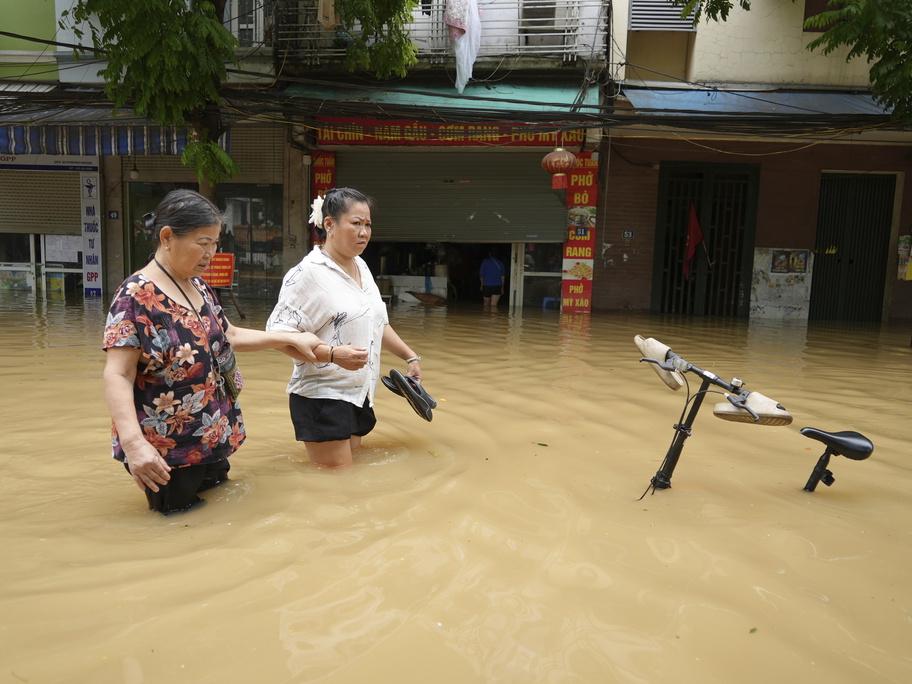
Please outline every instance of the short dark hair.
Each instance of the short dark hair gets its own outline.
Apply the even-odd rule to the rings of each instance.
[[[324,197],[324,202],[322,206],[323,217],[331,216],[338,221],[342,215],[347,212],[352,204],[358,202],[365,203],[372,211],[374,207],[373,199],[356,189],[348,187],[343,187],[339,188],[332,188],[327,191]],[[321,239],[325,239],[326,233],[325,229],[322,225],[316,227],[318,233]]]
[[[187,189],[178,189],[170,192],[164,197],[154,211],[144,215],[143,219],[146,226],[153,229],[155,242],[159,242],[161,227],[170,226],[176,235],[185,235],[201,227],[213,225],[221,225],[223,221],[223,214],[214,203],[197,192]]]

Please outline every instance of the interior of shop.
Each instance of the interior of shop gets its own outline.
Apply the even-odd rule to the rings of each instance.
[[[375,277],[382,294],[391,296],[391,302],[401,302],[416,301],[415,296],[408,293],[415,292],[433,296],[419,298],[430,304],[478,306],[482,304],[479,271],[482,261],[491,253],[503,264],[505,276],[504,295],[499,305],[505,308],[511,283],[511,243],[486,243],[479,244],[451,243],[371,242],[363,256]]]

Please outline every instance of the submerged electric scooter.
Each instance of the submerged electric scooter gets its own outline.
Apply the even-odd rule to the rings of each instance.
[[[722,393],[727,401],[715,404],[713,412],[719,418],[730,421],[775,426],[791,425],[792,416],[782,405],[758,392],[746,390],[742,380],[735,378],[727,382],[711,372],[700,368],[675,353],[666,345],[653,338],[646,338],[636,335],[634,341],[642,355],[641,362],[649,363],[661,380],[673,391],[687,386],[687,397],[678,423],[674,425],[675,435],[659,469],[651,479],[646,491],[670,488],[672,475],[680,457],[686,439],[691,436],[693,424],[707,394],[711,391]],[[692,394],[684,373],[692,373],[701,379],[700,389]],[[711,386],[719,387],[725,392],[710,390]]]
[[[746,390],[742,380],[734,378],[728,383],[713,373],[700,368],[676,354],[666,345],[653,338],[646,338],[636,335],[634,341],[642,355],[641,362],[648,362],[666,386],[675,391],[687,386],[687,397],[678,423],[674,425],[675,435],[662,463],[643,495],[651,490],[670,488],[672,475],[682,452],[685,440],[692,434],[692,426],[707,393],[714,392],[724,395],[726,402],[716,403],[713,414],[724,420],[770,426],[785,426],[792,423],[792,416],[780,403],[758,392]],[[801,431],[803,435],[821,442],[827,447],[819,459],[804,489],[812,493],[821,480],[827,487],[836,480],[831,471],[827,469],[830,457],[841,455],[852,460],[865,460],[873,451],[873,442],[859,433],[850,431],[829,432],[805,426]],[[698,391],[692,395],[684,373],[692,373],[702,380]],[[716,386],[725,391],[711,390],[710,386]]]

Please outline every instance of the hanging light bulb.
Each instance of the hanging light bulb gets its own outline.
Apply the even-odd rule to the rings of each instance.
[[[140,175],[139,171],[136,166],[135,157],[131,159],[133,160],[131,171],[129,171],[129,176],[130,180],[135,181],[139,179]]]

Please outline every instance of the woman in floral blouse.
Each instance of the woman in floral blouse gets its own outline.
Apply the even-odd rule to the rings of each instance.
[[[229,469],[228,457],[244,442],[246,435],[237,396],[242,381],[234,365],[234,352],[276,348],[301,362],[329,361],[330,347],[310,333],[266,332],[232,326],[225,316],[213,290],[199,277],[216,251],[223,217],[212,202],[189,189],[170,192],[147,219],[159,240],[154,259],[120,285],[107,317],[103,346],[107,353],[104,373],[105,395],[113,420],[113,456],[123,464],[146,495],[151,509],[165,513],[186,509],[201,501],[196,494],[225,480]],[[342,354],[354,371],[364,363],[358,354]],[[336,349],[336,364],[341,357]]]

